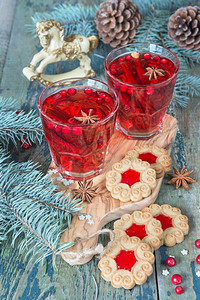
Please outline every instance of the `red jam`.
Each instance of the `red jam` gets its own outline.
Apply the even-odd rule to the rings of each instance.
[[[146,230],[145,229],[145,225],[138,225],[134,223],[135,224],[133,224],[125,231],[128,236],[130,237],[135,236],[141,239],[141,240],[146,236],[147,236]]]
[[[119,269],[124,269],[130,271],[137,261],[137,260],[134,254],[134,251],[131,251],[121,250],[119,254],[114,258],[116,262],[118,270]]]
[[[164,230],[170,227],[173,227],[172,220],[173,219],[169,217],[162,214],[160,214],[156,216],[153,217],[155,218],[161,222],[162,228]]]
[[[121,174],[122,176],[121,183],[125,183],[129,185],[131,187],[134,183],[139,182],[140,182],[140,173],[134,170],[130,169]]]
[[[148,152],[146,153],[141,153],[138,158],[142,160],[142,161],[146,161],[151,164],[154,164],[156,162],[157,156],[156,156],[153,154]]]

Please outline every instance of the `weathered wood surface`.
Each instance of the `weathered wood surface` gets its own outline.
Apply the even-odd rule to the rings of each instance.
[[[167,185],[167,178],[164,178],[157,202],[160,204],[167,203],[181,208],[183,213],[189,217],[190,231],[184,242],[171,248],[163,247],[156,251],[156,262],[154,272],[144,285],[135,287],[131,290],[115,289],[108,283],[101,279],[100,272],[97,267],[98,260],[95,258],[85,265],[72,267],[65,263],[61,258],[57,256],[57,270],[53,270],[50,257],[47,265],[34,264],[23,256],[19,255],[17,248],[13,249],[9,241],[1,246],[0,255],[0,293],[1,299],[18,299],[22,300],[37,299],[78,299],[95,299],[96,293],[95,282],[97,283],[98,295],[97,299],[105,300],[116,299],[135,299],[139,300],[150,299],[200,299],[200,277],[196,277],[196,271],[200,270],[200,266],[195,262],[195,258],[200,252],[194,245],[194,241],[200,237],[200,207],[199,198],[200,146],[199,142],[200,136],[200,118],[199,99],[194,97],[191,101],[187,109],[177,109],[180,130],[184,137],[184,144],[186,152],[186,160],[188,169],[194,169],[193,178],[197,181],[188,192],[183,189],[177,190],[172,186]],[[0,72],[1,76],[0,95],[6,97],[14,97],[27,110],[31,107],[36,107],[36,100],[42,87],[35,83],[29,83],[22,74],[22,68],[28,64],[33,55],[37,50],[39,45],[38,41],[33,39],[25,29],[24,24],[30,24],[32,15],[36,12],[50,10],[56,5],[65,2],[56,0],[41,1],[21,0],[0,0],[0,7],[0,39],[1,67]],[[26,152],[21,150],[13,156],[17,160],[30,158],[42,162],[43,170],[47,170],[50,160],[50,156],[44,158],[47,148],[45,141],[43,147],[33,147]],[[175,286],[171,284],[171,275],[179,272],[183,277],[182,285],[185,290],[184,294],[178,298],[174,291]],[[162,270],[166,269],[165,258],[169,255],[174,255],[177,260],[177,265],[169,270],[170,274],[166,277],[162,275]],[[102,62],[97,72],[97,78],[102,78],[103,70]],[[185,257],[181,253],[182,248],[189,250],[189,254]],[[173,155],[174,165],[178,167],[176,159]],[[83,0],[81,4],[89,3],[89,0]],[[72,0],[67,2],[78,3]],[[107,226],[112,228],[112,223]],[[14,19],[12,16],[15,11]]]

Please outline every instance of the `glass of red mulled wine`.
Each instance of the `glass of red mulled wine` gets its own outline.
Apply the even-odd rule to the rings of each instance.
[[[106,58],[105,63],[105,67],[108,84],[110,87],[114,89],[120,102],[117,117],[117,128],[130,138],[138,137],[143,138],[149,137],[162,131],[164,121],[168,105],[170,104],[179,68],[179,60],[173,52],[161,46],[144,42],[146,43],[135,43],[120,47],[110,52]]]
[[[38,106],[46,139],[48,143],[54,165],[60,174],[65,178],[77,180],[89,179],[101,173],[103,166],[105,157],[110,139],[113,134],[115,125],[116,115],[118,107],[118,100],[115,93],[112,88],[109,88],[107,84],[97,80],[76,78],[61,81],[53,83],[43,90],[38,99]]]

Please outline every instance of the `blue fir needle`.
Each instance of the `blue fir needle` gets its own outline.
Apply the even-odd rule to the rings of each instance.
[[[97,300],[98,292],[98,288],[97,283],[93,275],[92,276],[95,286],[95,291],[96,289],[95,296],[95,300]]]

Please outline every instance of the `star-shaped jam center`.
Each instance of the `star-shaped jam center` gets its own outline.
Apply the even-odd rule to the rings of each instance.
[[[132,267],[134,266],[137,261],[136,257],[135,256],[134,251],[121,250],[117,256],[114,259],[117,265],[118,270],[119,269],[123,269],[131,271]]]
[[[74,115],[74,119],[79,120],[77,121],[83,122],[80,124],[84,125],[94,123],[99,120],[101,119],[97,116],[99,115],[92,115],[92,111],[94,110],[90,109],[88,115],[82,110],[81,109],[81,113],[82,117],[75,117]]]

